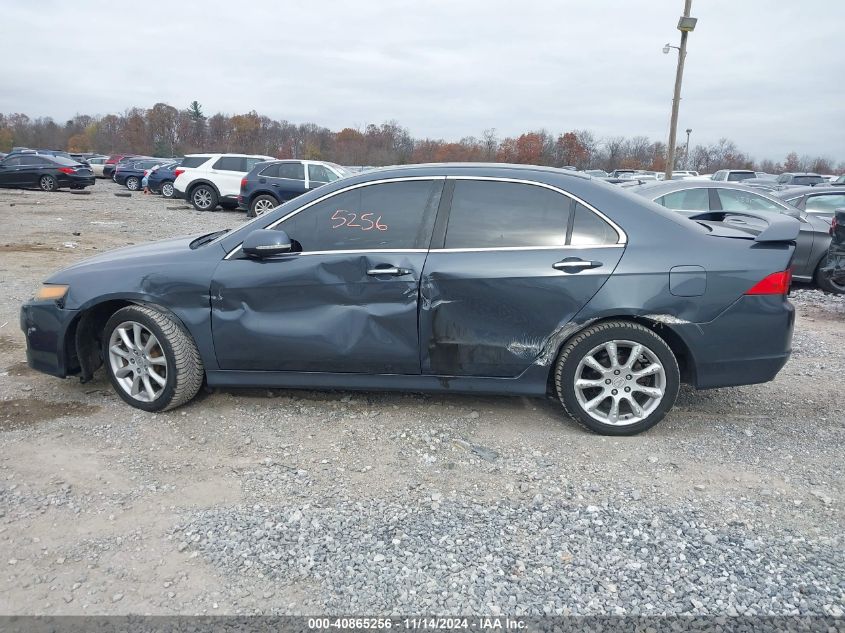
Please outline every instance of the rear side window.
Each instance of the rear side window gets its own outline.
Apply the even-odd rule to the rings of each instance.
[[[798,185],[815,185],[820,184],[825,182],[823,178],[819,176],[797,176],[793,178],[793,179],[791,184]]]
[[[279,173],[279,164],[272,164],[265,167],[260,171],[258,175],[262,177],[278,177]]]
[[[445,248],[485,248],[559,246],[566,245],[572,202],[570,198],[547,188],[526,184],[488,181],[456,180],[445,241]]]
[[[717,189],[722,209],[728,211],[744,211],[761,210],[781,212],[785,209],[776,203],[764,197],[754,193],[746,191],[722,188]]]
[[[835,209],[845,208],[845,192],[833,194],[810,196],[807,200],[805,206],[805,210],[810,213],[817,213],[832,214]]]
[[[695,188],[669,193],[655,200],[659,204],[667,208],[675,210],[708,211],[710,209],[709,200],[709,192],[707,188]]]
[[[189,156],[182,159],[181,167],[190,168],[195,168],[200,166],[209,160],[210,156]]]
[[[423,180],[376,184],[358,188],[338,194],[301,211],[278,226],[300,245],[302,252],[346,250],[387,250],[428,248],[434,221],[443,185],[442,181]]]
[[[291,163],[278,163],[278,177],[282,178],[305,181],[305,173],[304,166],[302,163],[295,162]]]
[[[240,172],[245,171],[245,158],[241,157],[223,156],[216,161],[211,168],[223,171],[235,171]]]
[[[309,179],[311,182],[328,183],[338,179],[337,175],[323,165],[311,164],[308,166],[309,174]]]
[[[576,203],[572,226],[572,230],[570,243],[574,246],[605,245],[617,244],[618,236],[615,230],[605,221],[589,209],[580,203]]]
[[[51,161],[39,156],[24,156],[20,158],[20,165],[25,166],[42,166],[54,164]]]

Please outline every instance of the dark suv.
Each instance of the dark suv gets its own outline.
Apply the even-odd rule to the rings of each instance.
[[[247,211],[248,217],[256,217],[306,192],[328,183],[350,175],[346,169],[333,163],[305,160],[280,160],[257,164],[241,181],[240,195],[238,197],[238,208]]]

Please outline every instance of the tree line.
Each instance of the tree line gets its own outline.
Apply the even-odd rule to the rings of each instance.
[[[512,137],[500,138],[494,129],[484,130],[480,137],[467,136],[457,141],[412,137],[408,130],[395,121],[367,125],[362,129],[348,127],[336,132],[313,123],[296,123],[271,119],[254,111],[233,115],[221,113],[206,116],[201,105],[194,100],[185,110],[161,102],[148,109],[130,108],[123,113],[95,116],[79,114],[61,124],[49,117],[31,118],[24,113],[0,114],[0,151],[7,152],[14,146],[62,149],[74,152],[129,153],[166,157],[201,152],[238,152],[271,155],[280,158],[299,158],[330,161],[346,165],[385,165],[430,162],[465,161],[507,162],[608,170],[624,168],[664,171],[667,145],[642,135],[598,138],[588,130],[574,130],[553,134],[545,130],[531,131]],[[751,169],[773,173],[785,171],[811,171],[825,173],[845,173],[845,161],[836,165],[832,159],[822,156],[799,156],[793,151],[780,162],[770,159],[756,160],[738,148],[734,142],[724,138],[715,143],[678,147],[675,168],[710,173],[722,168]]]

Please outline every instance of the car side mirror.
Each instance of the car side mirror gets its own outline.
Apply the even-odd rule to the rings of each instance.
[[[292,244],[290,238],[283,230],[259,229],[248,234],[243,243],[242,248],[243,252],[250,257],[263,258],[288,253],[292,251]]]

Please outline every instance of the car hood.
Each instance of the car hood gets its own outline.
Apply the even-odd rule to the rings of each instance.
[[[133,268],[151,263],[169,262],[174,263],[193,252],[190,246],[192,242],[203,235],[192,235],[130,246],[111,250],[85,259],[57,272],[47,279],[47,283],[64,283],[68,278],[82,272],[86,272],[92,269],[103,270],[105,266],[110,269]]]

